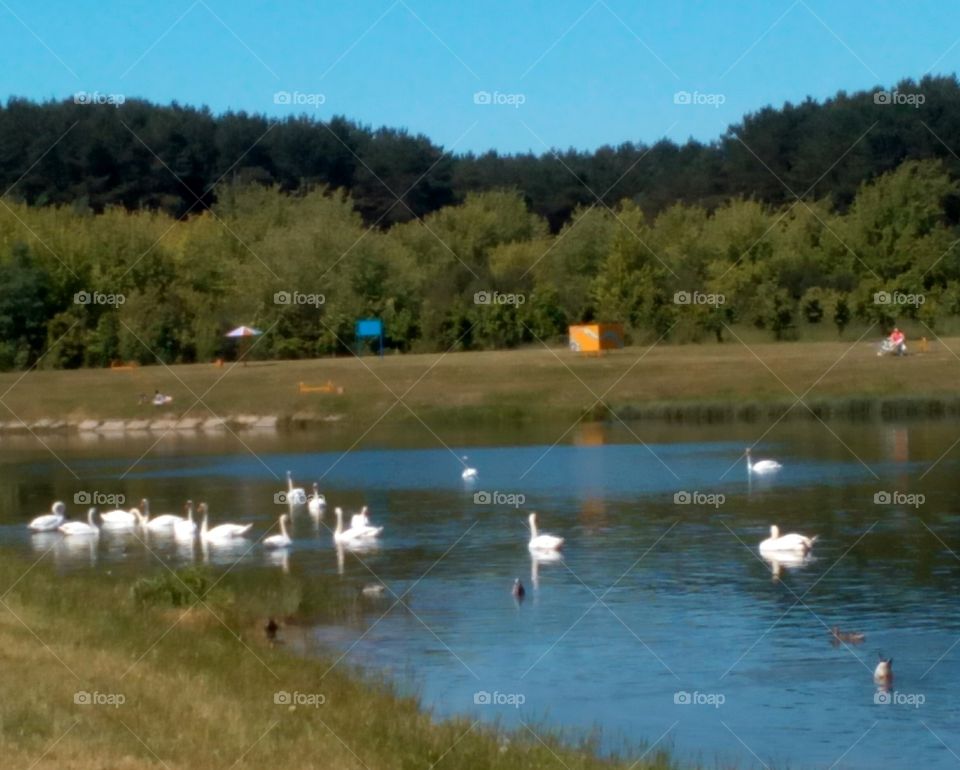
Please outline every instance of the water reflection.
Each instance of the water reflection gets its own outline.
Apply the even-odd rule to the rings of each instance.
[[[795,570],[806,566],[815,560],[811,554],[804,554],[785,552],[773,554],[761,552],[760,557],[770,566],[773,582],[779,581],[784,570]]]

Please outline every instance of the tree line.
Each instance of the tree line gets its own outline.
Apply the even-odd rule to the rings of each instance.
[[[468,191],[463,201],[387,227],[371,227],[357,202],[345,190],[321,187],[293,192],[249,180],[220,185],[216,199],[192,216],[178,217],[166,211],[107,205],[100,214],[74,204],[40,206],[8,198],[0,206],[0,368],[105,366],[116,360],[150,363],[207,361],[236,352],[223,333],[241,323],[267,331],[251,350],[256,358],[300,358],[342,353],[354,346],[353,327],[359,317],[383,318],[388,350],[435,351],[499,348],[561,341],[570,323],[594,321],[622,322],[632,342],[724,340],[736,326],[762,329],[773,339],[791,339],[814,327],[841,334],[850,323],[877,323],[879,330],[908,317],[935,330],[960,312],[957,207],[959,187],[945,162],[914,159],[859,185],[845,206],[828,196],[775,203],[737,196],[711,206],[678,202],[651,213],[630,197],[610,206],[578,204],[556,233],[547,217],[534,210],[524,189]]]
[[[866,91],[764,109],[747,116],[713,142],[628,142],[591,151],[556,149],[538,154],[451,154],[425,136],[385,127],[375,129],[338,116],[326,121],[302,115],[279,120],[237,111],[215,116],[207,109],[177,105],[162,106],[131,98],[119,103],[87,98],[37,103],[14,97],[0,108],[0,187],[30,205],[67,205],[99,213],[118,206],[130,211],[157,210],[175,217],[194,215],[217,203],[225,185],[262,184],[296,195],[321,187],[345,192],[365,223],[385,229],[464,202],[471,193],[507,189],[519,190],[531,212],[544,219],[556,234],[580,207],[598,204],[613,207],[628,199],[652,217],[678,202],[712,209],[742,195],[776,207],[802,197],[829,198],[840,211],[849,207],[861,183],[895,168],[906,160],[941,159],[951,174],[960,175],[960,162],[949,144],[960,134],[960,85],[955,77],[926,77],[917,82],[905,79],[890,92]]]

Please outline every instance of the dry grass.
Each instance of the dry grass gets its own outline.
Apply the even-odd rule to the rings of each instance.
[[[132,600],[130,586],[107,576],[78,574],[56,577],[43,563],[28,570],[29,564],[4,555],[0,568],[0,585],[7,592],[0,607],[0,737],[3,747],[3,766],[44,770],[189,769],[261,767],[350,769],[465,768],[511,769],[564,767],[575,770],[629,766],[598,759],[590,747],[568,748],[541,732],[545,744],[525,732],[511,735],[461,719],[437,723],[415,703],[341,665],[330,668],[332,659],[321,651],[306,658],[293,654],[292,645],[270,645],[261,627],[266,608],[296,612],[305,606],[313,616],[324,607],[332,614],[351,610],[336,588],[313,579],[307,585],[290,576],[228,577],[205,599],[211,610],[201,605],[181,610],[140,605]],[[273,695],[279,691],[323,694],[326,702],[318,707],[277,705]],[[122,695],[125,701],[117,706],[75,704],[76,692]],[[637,770],[670,766],[663,754],[636,765]]]
[[[562,349],[531,348],[526,350],[376,357],[252,363],[248,366],[218,368],[211,365],[153,366],[132,370],[32,371],[18,381],[20,374],[0,374],[0,394],[10,388],[3,400],[16,415],[28,422],[48,416],[61,419],[159,417],[162,410],[137,404],[137,395],[159,389],[176,397],[168,416],[263,414],[287,417],[299,414],[339,415],[368,424],[386,412],[385,422],[414,419],[411,414],[456,419],[517,419],[547,416],[571,420],[593,408],[598,396],[615,409],[641,409],[654,404],[694,405],[700,403],[789,403],[809,390],[807,400],[895,397],[954,397],[954,385],[960,372],[960,338],[933,342],[929,352],[900,359],[878,358],[871,342],[807,342],[670,346],[625,349],[599,358],[585,358]],[[344,394],[297,393],[300,381],[317,386],[330,381],[344,388]]]

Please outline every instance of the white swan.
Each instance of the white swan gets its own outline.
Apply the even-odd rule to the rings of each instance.
[[[468,458],[467,456],[464,456],[461,458],[464,464],[464,469],[461,474],[462,480],[473,480],[478,477],[478,473],[477,469],[466,465]]]
[[[781,536],[777,525],[771,525],[769,538],[762,541],[759,546],[761,553],[784,553],[805,555],[811,551],[819,536],[808,537],[797,533],[789,533]]]
[[[287,501],[291,509],[295,506],[301,506],[307,504],[307,498],[304,489],[299,487],[294,487],[291,471],[287,470],[286,474],[288,487],[287,494]]]
[[[881,657],[874,671],[874,680],[876,684],[883,686],[888,685],[892,682],[893,678],[892,664],[893,658],[885,659]]]
[[[268,537],[263,540],[264,547],[271,548],[284,548],[290,546],[293,542],[286,529],[286,523],[289,519],[289,514],[285,513],[279,517],[279,523],[281,534],[276,534]]]
[[[187,512],[187,518],[180,518],[180,520],[174,523],[174,538],[181,541],[193,541],[197,532],[197,526],[193,518],[194,508],[192,500],[188,500],[185,505]]]
[[[320,493],[319,488],[317,483],[313,483],[312,488],[312,493],[308,501],[308,510],[311,515],[315,517],[321,516],[326,505],[326,499],[324,495]]]
[[[366,526],[357,528],[353,527],[343,531],[342,518],[343,520],[343,512],[340,507],[336,507],[335,512],[337,520],[337,525],[334,534],[334,541],[337,543],[357,543],[371,540],[379,536],[383,532],[383,527]]]
[[[38,516],[31,520],[27,525],[30,530],[41,532],[46,532],[56,530],[66,520],[66,508],[65,503],[58,501],[52,504],[51,509],[51,513]]]
[[[140,512],[137,508],[133,508],[128,511],[121,509],[117,509],[105,512],[100,514],[101,524],[104,529],[129,529],[134,527],[139,524],[141,516]]]
[[[69,521],[60,525],[59,529],[65,536],[85,536],[98,535],[100,530],[93,520],[96,513],[96,507],[91,507],[88,511],[87,522],[73,521]]]
[[[369,519],[367,506],[363,506],[359,513],[352,515],[350,528],[353,529],[360,530],[372,526]]]
[[[547,534],[538,534],[536,519],[536,513],[532,512],[529,516],[529,521],[531,536],[528,546],[529,550],[534,551],[556,551],[561,549],[564,543],[564,538],[559,537]]]
[[[747,448],[745,451],[748,473],[763,475],[777,472],[783,467],[782,464],[774,460],[766,459],[755,462],[752,462],[751,449]]]
[[[201,541],[214,544],[231,542],[241,538],[252,528],[253,524],[240,525],[232,523],[227,523],[208,529],[208,508],[206,503],[200,503],[198,512],[202,513],[202,523],[200,531]]]
[[[141,527],[152,532],[167,532],[173,530],[178,522],[184,522],[184,517],[172,514],[162,514],[152,519],[151,520],[148,500],[145,498],[141,501],[140,524]]]

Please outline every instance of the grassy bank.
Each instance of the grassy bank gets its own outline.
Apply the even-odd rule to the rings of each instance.
[[[595,359],[541,347],[524,350],[336,359],[252,363],[248,366],[218,368],[212,365],[154,366],[125,370],[36,371],[0,376],[0,393],[13,414],[0,412],[0,419],[12,420],[15,415],[28,422],[50,417],[65,419],[181,416],[211,417],[240,414],[277,415],[284,419],[338,417],[367,425],[380,418],[387,422],[415,420],[410,410],[422,418],[461,421],[604,417],[606,404],[622,416],[649,419],[750,419],[779,414],[801,396],[825,416],[960,412],[955,386],[960,370],[960,337],[931,343],[929,351],[900,359],[877,357],[870,342],[775,343],[671,346],[625,349]],[[156,388],[175,397],[172,406],[162,409],[136,403],[140,393],[152,394]],[[343,393],[299,393],[298,384],[302,382],[312,387],[331,383]],[[810,416],[806,408],[796,407],[791,414]]]
[[[465,719],[438,721],[419,709],[415,700],[395,695],[386,684],[373,682],[319,649],[303,655],[307,625],[322,618],[358,624],[362,613],[378,617],[384,605],[364,606],[362,594],[340,587],[334,579],[303,582],[289,575],[230,576],[218,583],[206,573],[186,573],[184,583],[163,571],[138,586],[139,602],[129,581],[79,573],[57,577],[42,563],[35,566],[4,554],[0,566],[3,600],[0,604],[0,722],[5,766],[57,770],[266,767],[303,768],[505,768],[669,768],[667,757],[654,753],[636,765],[598,759],[590,744],[570,748],[541,730],[509,733]],[[265,616],[284,619],[273,643],[263,629]],[[277,692],[300,693],[300,705],[277,703]]]

